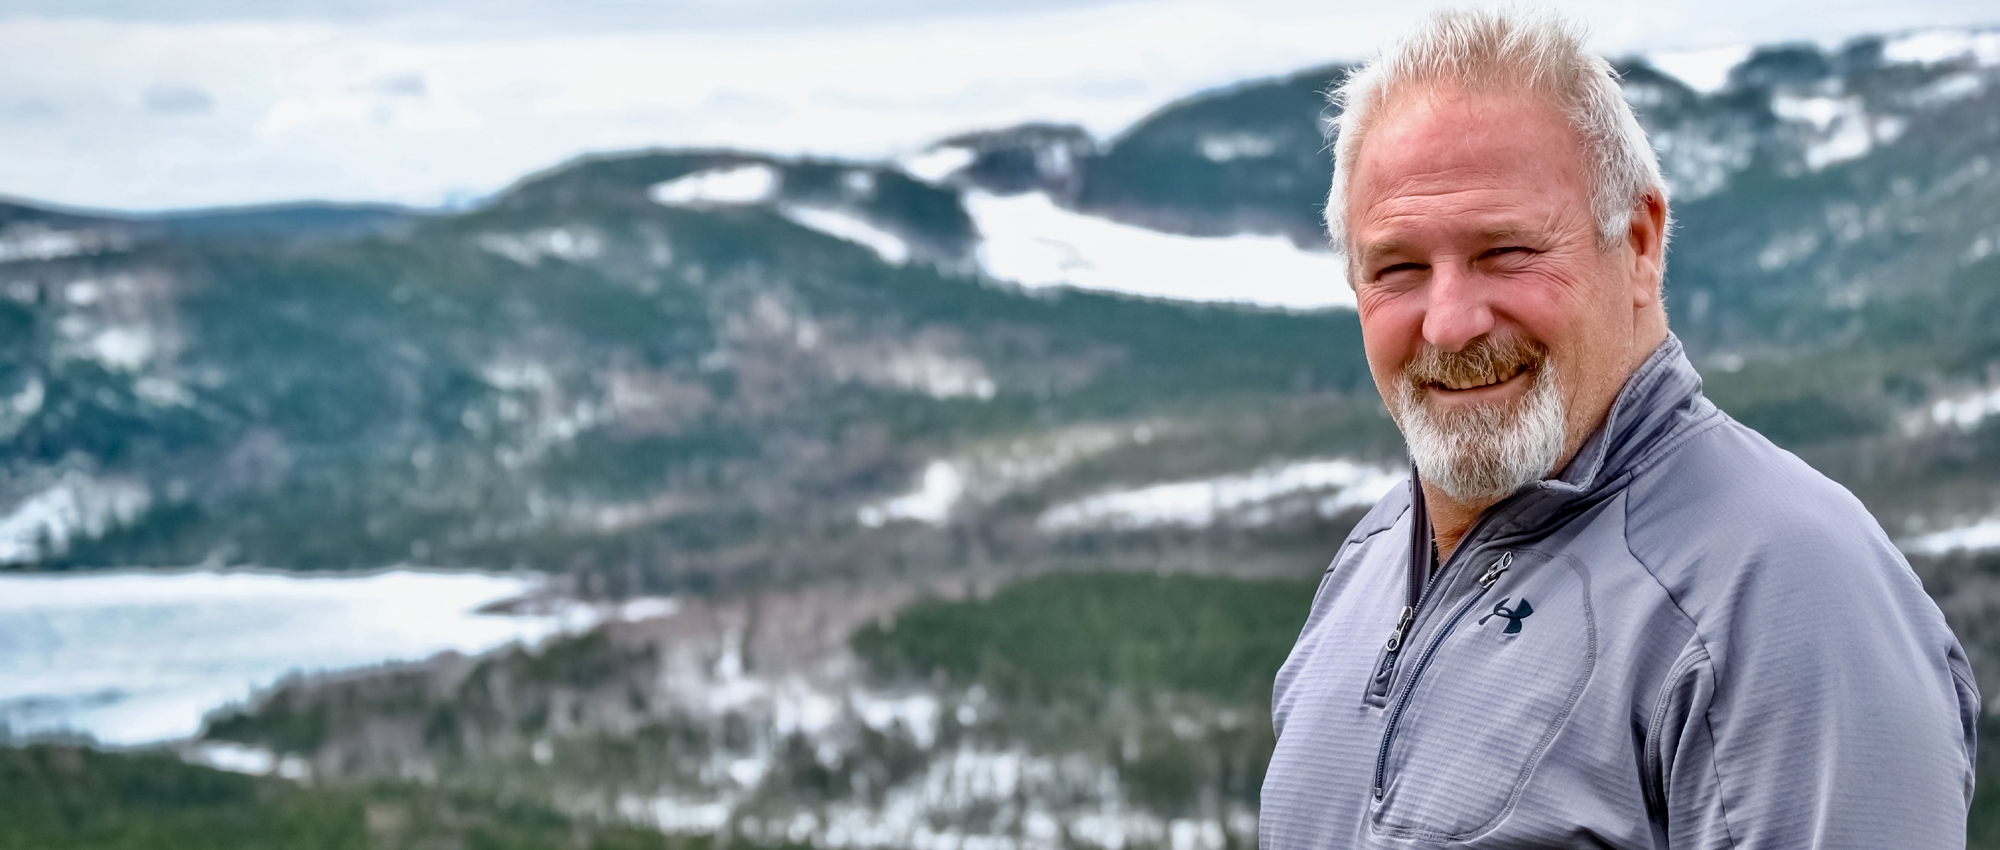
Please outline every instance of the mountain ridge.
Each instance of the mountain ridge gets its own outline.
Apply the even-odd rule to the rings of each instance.
[[[1289,312],[1146,300],[1044,286],[1115,260],[1072,240],[1043,258],[1051,277],[1015,284],[992,273],[999,232],[979,199],[1047,196],[1056,211],[1205,250],[1250,230],[1290,239],[1296,260],[1336,276],[1316,209],[1329,166],[1324,95],[1347,66],[1322,67],[1199,93],[1100,143],[1074,127],[1032,124],[942,139],[926,166],[693,149],[591,155],[525,177],[487,202],[458,212],[307,206],[92,218],[11,203],[0,223],[0,322],[15,330],[0,374],[0,433],[11,447],[0,479],[0,554],[17,565],[84,566],[249,561],[273,566],[380,566],[405,560],[621,573],[660,571],[694,582],[736,570],[796,575],[805,550],[868,570],[885,551],[916,547],[936,567],[962,560],[1066,558],[1081,543],[1036,518],[1068,501],[1339,456],[1393,470],[1399,464],[1345,310]],[[1993,513],[2000,499],[1977,494],[1985,466],[1971,427],[1906,426],[1926,408],[1989,390],[1991,272],[1979,251],[2000,248],[1996,61],[1983,58],[1979,31],[1924,60],[1909,55],[1908,38],[1862,38],[1830,51],[1797,44],[1756,49],[1720,89],[1701,92],[1637,58],[1617,63],[1666,164],[1681,222],[1667,281],[1675,327],[1726,409],[1781,440],[1881,507],[1934,481],[1937,494],[1902,516],[1883,517],[1899,535]],[[1238,539],[1221,524],[1110,534],[1102,544],[1138,558],[1186,531]],[[1010,461],[1065,471],[1022,478],[1001,472],[1001,446],[1032,443],[1056,454]],[[1336,519],[1284,509],[1322,547],[1339,538]],[[913,514],[886,509],[918,504],[934,468],[947,504]],[[1082,456],[1033,434],[1095,433]]]

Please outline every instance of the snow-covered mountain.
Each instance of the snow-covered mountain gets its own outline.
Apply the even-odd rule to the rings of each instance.
[[[24,569],[250,564],[307,570],[422,565],[541,569],[581,597],[679,594],[700,602],[526,651],[294,683],[213,728],[202,753],[269,766],[293,757],[325,779],[402,775],[448,784],[502,776],[577,817],[637,820],[669,831],[832,846],[1231,846],[1251,836],[1262,697],[1182,675],[1141,647],[1086,688],[1048,698],[1068,667],[1015,649],[1090,619],[1052,601],[1102,590],[1039,584],[982,608],[1002,579],[1088,567],[1294,578],[1315,573],[1364,507],[1400,477],[1401,443],[1369,386],[1339,259],[1322,242],[1327,90],[1346,69],[1329,67],[1196,95],[1104,140],[1071,126],[1031,125],[960,135],[897,162],[809,160],[738,151],[649,151],[588,157],[527,178],[479,208],[447,213],[314,206],[138,218],[0,205],[0,562]],[[1988,580],[2000,509],[2000,31],[1931,31],[1823,47],[1796,44],[1616,62],[1667,167],[1678,223],[1667,282],[1672,319],[1722,406],[1854,489],[1905,547],[1989,676],[2000,681]],[[1265,603],[1162,582],[1103,594],[1165,594],[1226,622]],[[1242,625],[1235,669],[1269,662],[1268,636]],[[607,773],[581,770],[636,740],[645,755]],[[1145,612],[1104,619],[1144,630]],[[939,647],[990,649],[970,662]]]

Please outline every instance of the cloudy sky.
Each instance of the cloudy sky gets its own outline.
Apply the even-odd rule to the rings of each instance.
[[[314,199],[393,202],[424,206],[470,201],[580,153],[665,145],[733,146],[786,153],[878,158],[908,153],[952,132],[1033,120],[1073,121],[1106,138],[1172,99],[1228,82],[1361,57],[1441,2],[1184,0],[792,0],[559,3],[548,0],[324,0],[320,2],[229,0],[0,0],[0,195],[92,208],[138,210]],[[1647,53],[1695,70],[1743,45],[1798,39],[1833,45],[1859,34],[2000,23],[1990,0],[1703,0],[1675,3],[1556,2],[1591,26],[1597,48],[1609,54]]]

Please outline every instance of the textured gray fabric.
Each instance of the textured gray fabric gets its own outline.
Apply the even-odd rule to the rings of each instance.
[[[1491,509],[1434,581],[1399,653],[1386,695],[1370,699],[1370,682],[1405,599],[1410,547],[1410,487],[1399,487],[1362,520],[1326,572],[1299,640],[1277,678],[1273,704],[1278,740],[1262,792],[1261,850],[1452,845],[1483,848],[1962,848],[1979,698],[1963,651],[1904,559],[1852,494],[1712,406],[1677,340],[1670,337],[1628,381],[1602,427],[1559,479],[1539,483]],[[1488,590],[1476,580],[1505,554],[1513,560]],[[1507,635],[1508,617],[1526,599],[1533,610]],[[1373,790],[1379,757],[1384,781],[1379,800]]]

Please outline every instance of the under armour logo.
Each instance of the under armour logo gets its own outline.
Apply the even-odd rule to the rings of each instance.
[[[1506,606],[1509,598],[1504,598],[1495,605],[1493,611],[1480,619],[1477,624],[1484,625],[1486,621],[1496,616],[1504,617],[1509,621],[1503,630],[1503,634],[1518,634],[1522,629],[1521,621],[1533,613],[1533,608],[1527,599],[1523,598],[1520,603],[1511,609]]]

